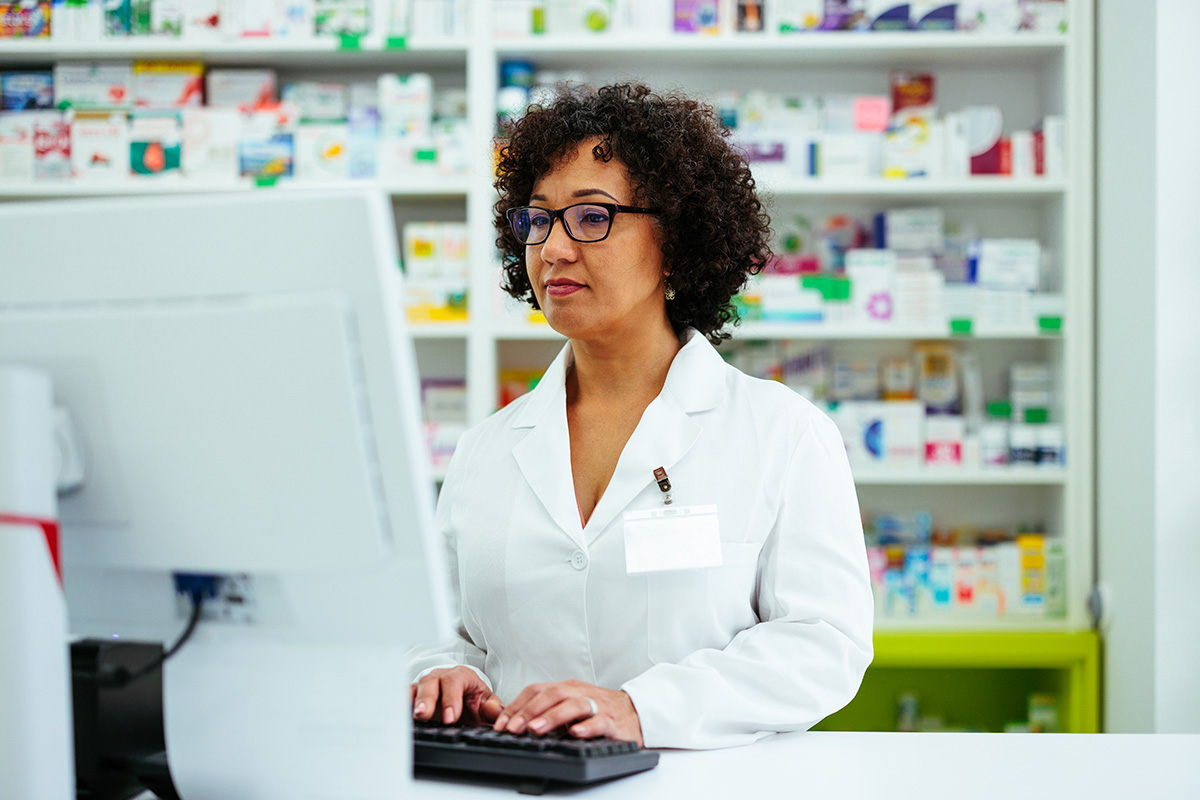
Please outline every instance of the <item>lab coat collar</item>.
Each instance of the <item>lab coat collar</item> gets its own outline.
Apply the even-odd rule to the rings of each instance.
[[[684,347],[675,356],[661,393],[647,408],[622,453],[611,480],[588,522],[586,532],[581,525],[573,484],[565,406],[565,376],[574,358],[568,342],[513,420],[513,428],[533,428],[513,449],[513,454],[528,483],[557,524],[580,545],[594,540],[641,491],[654,484],[653,470],[659,466],[669,471],[684,456],[699,435],[700,426],[688,416],[716,407],[725,397],[724,362],[707,340],[695,330],[687,330]]]

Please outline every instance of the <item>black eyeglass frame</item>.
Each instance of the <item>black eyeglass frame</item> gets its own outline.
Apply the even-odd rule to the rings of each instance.
[[[581,243],[592,243],[603,241],[610,233],[617,213],[647,214],[652,215],[660,213],[658,210],[603,202],[581,202],[556,210],[532,205],[512,207],[506,211],[506,217],[513,234],[522,245],[535,246],[542,244],[548,239],[556,220],[561,220],[564,230],[571,240]],[[605,209],[609,212],[608,228],[602,237],[595,239],[581,239],[574,235],[565,218],[565,212],[580,206],[592,206]],[[550,214],[551,219],[544,237],[537,241],[522,241],[514,217],[516,213],[533,209]]]

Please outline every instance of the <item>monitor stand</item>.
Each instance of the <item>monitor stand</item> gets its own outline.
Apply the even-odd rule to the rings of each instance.
[[[227,631],[200,626],[193,638],[164,664],[164,714],[167,756],[171,777],[181,797],[219,797],[225,800],[293,800],[297,797],[349,797],[384,800],[402,796],[412,779],[410,690],[403,661],[404,648],[391,644],[271,642],[249,630]]]

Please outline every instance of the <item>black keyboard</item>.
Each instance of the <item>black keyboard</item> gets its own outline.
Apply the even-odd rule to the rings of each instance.
[[[564,732],[554,732],[544,735],[496,732],[489,726],[447,726],[425,722],[414,722],[414,768],[419,771],[466,773],[487,776],[502,776],[519,780],[522,793],[542,793],[550,782],[560,781],[575,784],[586,784],[647,770],[657,765],[660,754],[643,749],[633,742],[603,738],[577,739]]]

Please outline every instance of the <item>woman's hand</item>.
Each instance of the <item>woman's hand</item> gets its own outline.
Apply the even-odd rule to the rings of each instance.
[[[507,706],[495,721],[494,729],[518,734],[528,730],[540,735],[569,724],[568,733],[579,738],[603,737],[643,743],[640,721],[631,698],[623,691],[606,689],[584,682],[571,680],[561,682],[529,685]],[[592,705],[589,699],[595,704],[595,714]]]
[[[463,666],[458,666],[448,669],[434,669],[412,685],[413,718],[420,721],[434,719],[437,712],[437,719],[445,724],[452,724],[461,720],[468,724],[485,724],[494,722],[504,709],[503,703],[487,686],[475,671]]]

